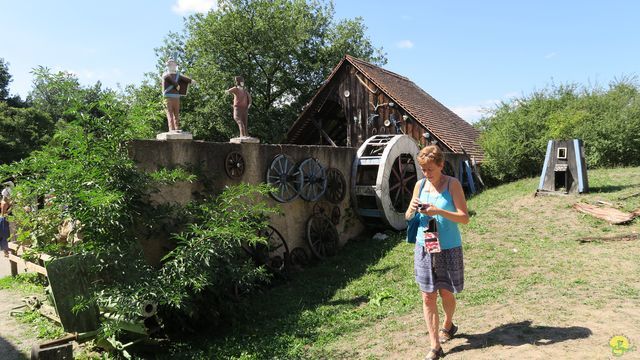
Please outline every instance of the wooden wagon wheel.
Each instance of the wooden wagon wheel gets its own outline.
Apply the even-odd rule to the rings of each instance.
[[[237,152],[231,152],[226,155],[225,161],[225,171],[228,176],[233,179],[237,179],[241,178],[244,173],[245,169],[245,162],[243,157],[241,153]]]
[[[243,249],[251,256],[258,265],[264,265],[265,267],[273,272],[279,272],[283,271],[289,258],[289,252],[287,244],[284,238],[279,231],[269,224],[266,228],[259,232],[259,235],[267,239],[267,244],[258,243],[255,246],[243,245]]]
[[[340,223],[341,215],[340,207],[338,206],[334,206],[331,212],[331,220],[333,224],[337,226]]]
[[[389,181],[389,191],[392,204],[395,210],[399,212],[406,211],[412,198],[413,190],[415,184],[417,180],[416,166],[412,155],[408,154],[400,154],[395,160],[392,166]]]
[[[295,166],[294,162],[286,155],[281,154],[276,156],[270,165],[266,177],[266,182],[276,188],[271,194],[274,198],[276,200],[284,203],[292,200],[297,197],[302,186],[303,180],[302,174]]]
[[[331,221],[327,216],[321,215],[320,216],[314,215],[309,218],[307,225],[307,239],[313,254],[320,259],[335,255],[338,249],[339,234],[338,233]]]
[[[311,201],[316,201],[323,195],[326,190],[327,184],[327,178],[325,169],[319,162],[319,161],[313,158],[308,158],[302,162],[298,168],[298,170],[302,173],[303,181],[299,194],[304,200]]]
[[[329,168],[327,171],[327,186],[325,196],[330,202],[337,204],[341,202],[344,198],[346,193],[346,182],[344,177],[342,173],[338,169],[334,168]]]

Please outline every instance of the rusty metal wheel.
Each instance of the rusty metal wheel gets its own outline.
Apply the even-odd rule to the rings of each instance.
[[[298,168],[303,177],[303,182],[299,193],[302,198],[307,201],[316,201],[325,193],[327,185],[327,179],[326,172],[324,168],[316,158],[308,158],[302,162]]]
[[[225,161],[225,171],[228,176],[233,179],[237,179],[241,178],[244,173],[245,169],[245,162],[243,157],[241,153],[237,152],[231,152],[226,155]]]
[[[312,215],[307,222],[307,238],[311,251],[317,258],[322,259],[336,254],[338,249],[339,235],[331,221],[327,216],[321,215]]]
[[[303,177],[302,172],[297,169],[294,162],[286,155],[281,154],[276,156],[270,165],[266,177],[266,182],[276,188],[271,193],[274,199],[280,202],[287,202],[295,199],[298,195],[303,183]]]
[[[344,198],[347,192],[346,181],[342,173],[338,169],[334,168],[329,168],[326,173],[327,173],[327,187],[325,192],[325,196],[331,203],[337,204],[341,202]]]
[[[289,258],[289,252],[287,244],[284,238],[279,231],[269,224],[268,226],[259,233],[259,235],[267,239],[267,244],[256,244],[255,246],[243,245],[243,249],[251,256],[258,265],[263,265],[272,272],[278,273],[284,271],[287,262]]]
[[[331,220],[333,224],[337,226],[340,223],[341,215],[340,207],[338,206],[334,206],[331,212]]]

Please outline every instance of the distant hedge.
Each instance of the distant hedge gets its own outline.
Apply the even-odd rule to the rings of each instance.
[[[497,184],[522,178],[540,175],[548,140],[553,139],[561,140],[579,138],[584,140],[587,163],[588,167],[633,166],[640,166],[640,86],[635,78],[625,78],[611,83],[608,88],[579,86],[574,84],[555,85],[527,96],[499,104],[476,125],[481,131],[480,143],[484,151],[483,175],[489,184]]]

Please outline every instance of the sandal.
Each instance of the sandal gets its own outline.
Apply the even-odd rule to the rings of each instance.
[[[447,342],[452,339],[457,332],[458,328],[455,324],[452,324],[451,328],[448,330],[444,329],[440,329],[439,336],[441,345]]]
[[[434,360],[442,358],[445,356],[444,352],[442,348],[438,348],[440,349],[431,349],[425,358],[425,360]]]

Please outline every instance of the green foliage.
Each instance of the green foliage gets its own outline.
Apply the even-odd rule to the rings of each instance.
[[[50,140],[54,130],[54,124],[49,115],[39,110],[32,108],[17,108],[8,106],[6,102],[0,102],[0,164],[7,163],[19,160],[28,156],[30,152],[44,145]]]
[[[552,87],[512,101],[499,104],[490,114],[479,122],[478,126],[482,132],[480,141],[485,153],[483,168],[484,175],[490,183],[498,183],[538,175],[543,163],[548,140],[552,139],[561,140],[579,138],[584,140],[587,164],[590,168],[621,165],[628,166],[640,164],[640,139],[637,135],[640,131],[640,87],[633,77],[610,83],[609,89],[579,87],[575,85],[561,85]]]
[[[180,181],[192,182],[195,181],[197,177],[186,170],[182,168],[177,168],[172,170],[164,169],[164,168],[150,174],[151,179],[158,183],[163,184],[171,184]]]
[[[62,327],[58,325],[42,315],[36,310],[27,310],[27,311],[17,314],[16,317],[20,322],[31,325],[32,329],[35,333],[36,337],[42,339],[55,339],[63,337],[66,334]]]
[[[0,58],[0,101],[6,100],[9,96],[9,85],[12,80],[8,67],[10,65],[3,59],[5,58]]]
[[[191,16],[187,20],[184,34],[170,33],[165,40],[165,45],[157,50],[159,69],[167,58],[176,54],[184,73],[195,79],[199,85],[184,98],[182,116],[185,128],[193,132],[195,137],[223,141],[237,132],[237,126],[232,119],[231,96],[223,91],[232,87],[234,76],[242,75],[253,100],[249,118],[249,132],[267,142],[277,142],[281,140],[294,120],[333,68],[346,53],[377,63],[385,63],[386,59],[381,50],[374,48],[365,34],[366,29],[361,18],[335,22],[333,4],[325,1],[269,0],[223,0],[219,10]]]

